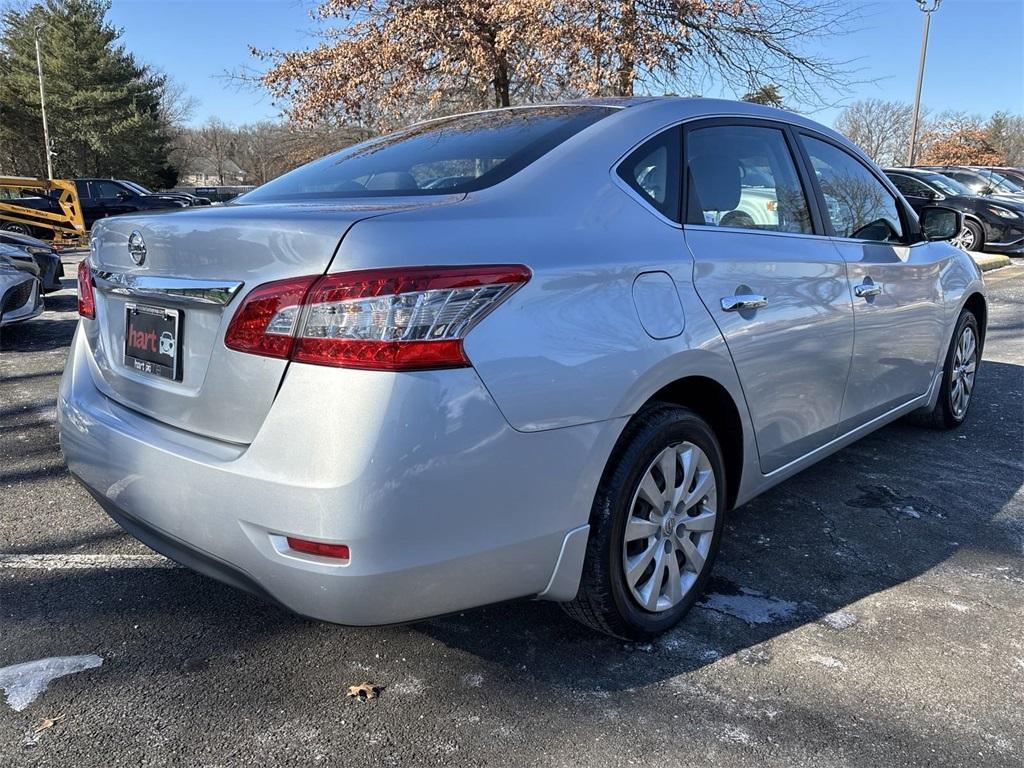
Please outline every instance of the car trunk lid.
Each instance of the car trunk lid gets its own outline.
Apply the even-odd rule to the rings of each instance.
[[[121,216],[104,220],[94,228],[90,261],[96,287],[96,319],[83,324],[92,354],[90,368],[97,388],[116,402],[172,426],[220,440],[248,444],[254,439],[279,389],[289,361],[230,351],[223,343],[225,329],[247,292],[265,282],[325,272],[344,234],[358,220],[426,204],[421,201],[390,201],[376,206],[363,199],[357,204],[281,204],[192,208],[167,214]],[[163,341],[177,356],[178,376],[168,378],[147,370],[134,355],[126,356],[129,310],[137,334],[152,328],[156,339],[164,329],[171,336]],[[177,318],[177,337],[173,333],[172,316]],[[167,321],[152,321],[154,313]]]

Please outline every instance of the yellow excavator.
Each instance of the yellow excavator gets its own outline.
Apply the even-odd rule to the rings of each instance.
[[[86,228],[75,182],[71,180],[0,176],[0,228],[30,234],[41,230],[52,233],[52,242],[55,247],[84,247],[88,245],[88,232]]]

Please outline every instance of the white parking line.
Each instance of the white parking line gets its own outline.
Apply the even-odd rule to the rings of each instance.
[[[156,554],[0,554],[0,569],[19,569],[52,571],[57,570],[96,569],[135,569],[176,567],[175,562]]]

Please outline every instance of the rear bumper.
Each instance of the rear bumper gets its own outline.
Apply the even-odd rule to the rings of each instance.
[[[172,428],[114,403],[94,387],[86,340],[77,332],[57,400],[62,449],[72,472],[124,528],[151,547],[199,571],[270,598],[303,615],[345,624],[368,625],[407,621],[543,592],[553,579],[565,536],[586,523],[600,475],[622,424],[618,420],[525,435],[509,427],[472,369],[398,374],[291,365],[273,406],[252,445],[239,447]],[[348,544],[352,559],[343,564],[287,550],[280,537],[290,536]],[[580,562],[560,565],[578,573]]]

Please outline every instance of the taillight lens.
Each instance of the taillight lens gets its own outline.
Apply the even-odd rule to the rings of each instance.
[[[321,365],[384,370],[404,370],[469,366],[462,344],[465,335],[473,325],[531,277],[528,269],[517,264],[474,267],[401,268],[359,271],[268,284],[251,291],[227,330],[226,345],[233,349]]]
[[[79,263],[77,272],[78,294],[78,311],[79,315],[85,318],[91,319],[95,318],[95,298],[91,272],[88,259],[84,259]]]
[[[251,291],[233,318],[226,333],[225,345],[234,350],[276,358],[288,358],[292,352],[295,331],[303,301],[311,285],[317,280],[316,276],[312,276],[267,283]]]

